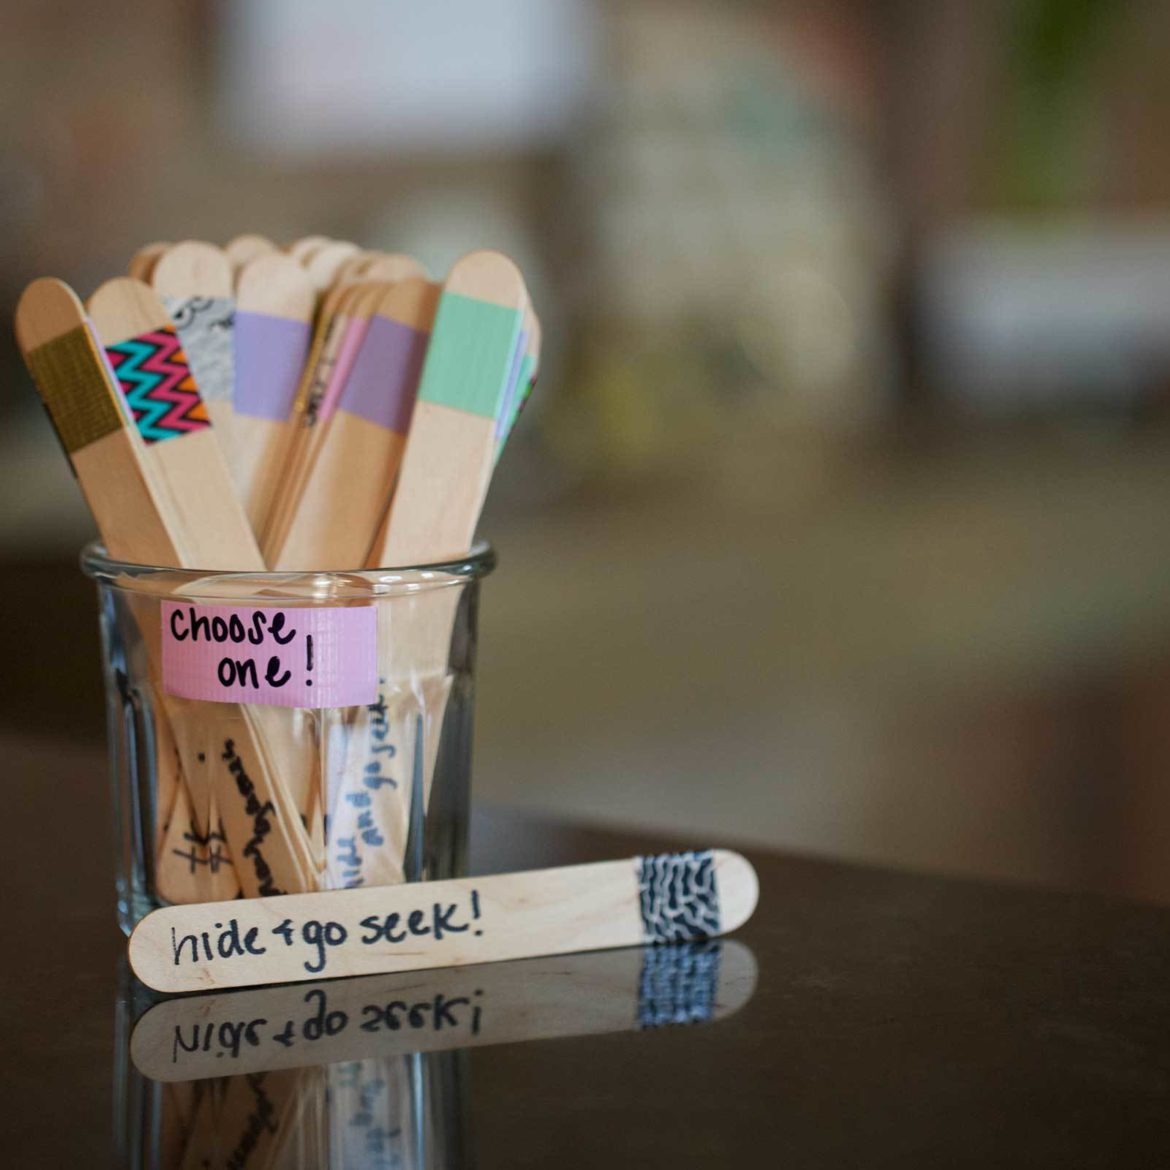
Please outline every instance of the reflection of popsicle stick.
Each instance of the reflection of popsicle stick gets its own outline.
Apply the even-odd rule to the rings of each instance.
[[[135,1026],[129,1046],[133,1063],[146,1077],[168,1082],[366,1059],[373,1057],[628,1031],[651,1025],[716,1021],[737,1012],[753,995],[757,973],[752,951],[733,939],[641,947],[417,973],[381,975],[315,985],[290,985],[222,993],[209,997],[167,999],[149,1010]],[[328,1018],[347,1021],[326,1033],[316,1022]]]
[[[313,289],[301,267],[283,255],[268,255],[251,262],[242,272],[239,281],[236,327],[236,393],[235,404],[238,460],[232,474],[254,530],[262,533],[280,475],[285,424],[307,354],[314,301]]]
[[[738,853],[716,850],[645,857],[504,875],[344,890],[196,906],[176,906],[154,911],[141,920],[130,937],[129,958],[134,973],[155,991],[180,992],[454,966],[670,941],[695,941],[733,931],[750,917],[757,901],[758,883],[750,863]]]

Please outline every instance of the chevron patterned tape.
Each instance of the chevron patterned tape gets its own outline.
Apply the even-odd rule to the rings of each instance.
[[[105,347],[112,368],[143,440],[151,444],[202,429],[210,425],[205,406],[200,396],[174,327],[169,326]]]

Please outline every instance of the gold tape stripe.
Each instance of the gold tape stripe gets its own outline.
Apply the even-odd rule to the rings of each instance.
[[[84,324],[30,351],[26,356],[26,363],[45,403],[60,440],[67,453],[72,454],[122,427],[123,420],[105,373],[101,356]]]

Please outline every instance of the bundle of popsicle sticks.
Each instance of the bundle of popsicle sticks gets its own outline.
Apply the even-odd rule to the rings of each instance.
[[[18,302],[17,339],[111,557],[128,562],[201,570],[334,571],[431,564],[467,555],[496,461],[530,393],[539,363],[540,328],[518,268],[499,252],[473,252],[458,261],[440,284],[409,256],[364,252],[349,243],[311,236],[282,249],[260,236],[241,236],[222,248],[203,242],[148,245],[131,258],[129,275],[108,280],[83,304],[63,282],[34,280]],[[157,752],[154,884],[164,899],[190,902],[402,881],[408,833],[429,796],[440,731],[452,683],[447,661],[459,589],[438,589],[412,595],[394,623],[379,621],[380,700],[372,707],[337,712],[188,701],[163,692],[159,620],[148,599],[130,593],[148,665]],[[393,731],[401,781],[348,801],[345,792],[360,784],[374,730],[382,741]],[[198,592],[232,598],[231,578],[205,578]],[[422,774],[421,796],[405,781]]]

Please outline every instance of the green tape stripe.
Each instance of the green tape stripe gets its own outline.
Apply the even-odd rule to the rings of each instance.
[[[103,362],[86,327],[82,325],[30,351],[26,356],[26,363],[45,404],[62,445],[69,455],[122,428],[123,420],[111,387],[106,377]]]
[[[523,312],[446,291],[441,297],[419,385],[419,399],[492,419],[496,418],[507,389]]]

